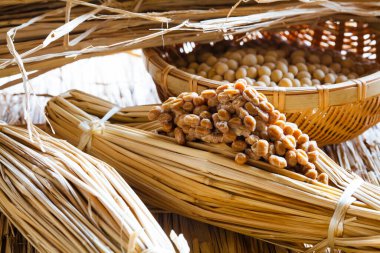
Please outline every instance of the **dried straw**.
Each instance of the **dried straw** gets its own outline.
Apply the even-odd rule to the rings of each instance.
[[[181,43],[189,41],[213,41],[223,39],[223,33],[233,34],[249,32],[259,30],[284,28],[294,24],[308,23],[315,24],[319,18],[343,13],[367,17],[366,21],[378,22],[379,9],[380,3],[374,0],[362,2],[342,1],[337,2],[323,1],[257,1],[252,1],[240,5],[231,11],[235,1],[230,0],[218,1],[174,1],[166,0],[154,1],[150,0],[144,1],[137,10],[143,11],[156,10],[155,12],[137,13],[135,1],[107,1],[101,5],[92,4],[86,1],[71,0],[69,4],[58,2],[39,3],[9,7],[3,7],[0,12],[7,13],[6,19],[0,19],[0,42],[6,42],[8,47],[0,48],[0,77],[7,76],[21,72],[25,75],[28,71],[31,77],[35,77],[49,70],[80,59],[138,48]],[[1,90],[23,80],[19,79],[0,86]],[[157,10],[170,10],[158,12]]]
[[[39,146],[35,141],[29,139],[27,131],[21,128],[7,125],[3,123],[0,126],[0,167],[1,171],[0,186],[0,210],[39,252],[175,252],[170,241],[148,210],[133,191],[112,167],[88,155],[81,152],[66,142],[51,137],[37,128],[42,141],[43,147]],[[186,252],[186,246],[182,239],[173,234],[173,239],[181,251]]]
[[[379,250],[380,228],[378,221],[380,217],[380,187],[364,182],[352,193],[355,199],[345,198],[353,203],[346,203],[347,210],[343,211],[340,218],[332,219],[338,204],[338,209],[342,208],[340,197],[348,192],[358,180],[355,175],[346,171],[332,161],[327,155],[323,154],[317,163],[318,169],[327,173],[333,185],[323,185],[287,170],[277,170],[265,163],[259,162],[244,166],[237,165],[229,157],[234,154],[224,147],[207,145],[198,143],[188,143],[191,147],[179,146],[171,139],[145,130],[157,129],[157,122],[141,123],[145,116],[141,107],[123,108],[115,117],[124,117],[124,121],[131,122],[128,126],[106,123],[97,130],[92,132],[92,141],[88,151],[95,156],[115,166],[147,203],[211,224],[266,240],[298,251],[307,249],[304,243],[316,245],[315,251],[330,246],[346,251],[375,252]],[[78,127],[81,122],[95,122],[98,118],[85,112],[91,110],[92,114],[102,116],[114,106],[95,97],[76,91],[72,91],[61,96],[56,97],[49,101],[46,111],[56,133],[77,146],[83,131]],[[330,225],[330,220],[337,221],[338,230],[333,231],[337,227]],[[329,229],[334,233],[326,238]]]

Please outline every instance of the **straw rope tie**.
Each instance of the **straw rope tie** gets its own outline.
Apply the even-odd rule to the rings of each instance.
[[[102,119],[97,118],[93,120],[89,121],[84,121],[79,124],[79,128],[82,130],[82,134],[80,137],[80,139],[77,147],[82,150],[86,149],[87,153],[91,148],[92,142],[92,138],[94,133],[102,133],[105,127],[105,122],[110,119],[113,115],[117,113],[121,108],[117,106],[114,106],[107,114],[106,113]]]
[[[174,68],[176,68],[172,65],[167,65],[162,71],[161,77],[161,81],[164,95],[166,97],[168,97],[169,94],[168,89],[167,78],[170,71]]]
[[[335,241],[335,237],[343,237],[344,225],[344,221],[345,215],[347,211],[350,206],[356,199],[352,196],[359,188],[364,181],[361,178],[357,177],[353,179],[343,192],[336,205],[335,210],[331,218],[328,229],[327,239],[318,244],[304,252],[307,253],[313,252],[316,250],[322,245],[324,245],[330,248],[330,252],[334,251]]]
[[[286,88],[282,87],[274,87],[273,90],[273,106],[280,111],[284,111],[285,107],[285,96]]]
[[[315,85],[315,87],[317,90],[319,94],[319,108],[322,110],[324,110],[328,108],[329,104],[329,89],[325,87],[322,85]]]
[[[352,196],[359,188],[363,182],[362,178],[357,177],[348,185],[339,199],[333,215],[331,219],[329,224],[327,241],[331,251],[334,249],[335,241],[335,237],[341,237],[343,234],[344,221],[345,215],[347,211],[350,206],[356,199]]]

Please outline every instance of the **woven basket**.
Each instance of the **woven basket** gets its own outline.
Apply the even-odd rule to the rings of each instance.
[[[357,136],[380,121],[380,70],[378,72],[352,80],[337,84],[308,87],[287,88],[277,87],[257,87],[279,110],[286,113],[288,120],[294,122],[321,145],[339,143]],[[261,33],[266,39],[272,39],[280,37],[290,42],[297,42],[323,49],[332,49],[352,54],[359,59],[371,62],[380,61],[380,33],[378,27],[380,20],[372,17],[368,18],[344,15],[340,15],[319,20],[315,24],[299,25],[294,25],[284,30],[276,30],[266,31]],[[164,100],[171,96],[175,96],[185,91],[194,91],[199,92],[205,89],[217,87],[223,83],[185,72],[168,63],[167,57],[174,52],[180,56],[185,54],[178,51],[178,47],[144,49],[146,67],[156,84],[160,99]]]

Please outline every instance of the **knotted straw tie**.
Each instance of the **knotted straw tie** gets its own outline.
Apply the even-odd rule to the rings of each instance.
[[[94,120],[88,121],[84,121],[79,124],[79,127],[82,131],[79,142],[77,146],[80,150],[84,150],[89,151],[91,148],[92,142],[92,138],[94,133],[101,133],[104,129],[105,125],[104,125],[106,121],[110,119],[113,115],[120,111],[121,107],[116,106],[106,113],[102,119],[96,118]]]
[[[335,241],[335,237],[342,237],[344,229],[344,221],[345,215],[347,211],[350,206],[356,199],[352,196],[359,188],[364,181],[360,177],[356,177],[355,179],[351,181],[342,194],[340,198],[337,203],[335,210],[332,216],[329,224],[327,238],[313,247],[304,252],[308,253],[316,251],[321,248],[328,247],[330,248],[330,252],[334,251]]]

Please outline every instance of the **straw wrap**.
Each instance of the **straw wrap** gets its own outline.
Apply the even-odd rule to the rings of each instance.
[[[377,250],[380,246],[374,242],[380,237],[380,228],[378,224],[380,217],[380,188],[365,182],[353,193],[349,192],[357,177],[337,165],[325,154],[320,150],[321,155],[315,164],[318,170],[326,173],[331,180],[332,186],[322,184],[290,171],[276,168],[265,162],[248,160],[249,165],[238,165],[230,158],[235,156],[234,152],[222,145],[211,145],[189,141],[186,146],[177,145],[172,138],[155,134],[149,131],[158,130],[158,122],[140,122],[139,117],[130,117],[126,116],[118,122],[128,122],[133,126],[105,123],[105,135],[97,134],[90,153],[114,165],[123,176],[135,187],[142,198],[149,204],[227,229],[266,240],[291,249],[305,251],[304,243],[323,247],[327,246],[326,234],[328,230],[335,230],[336,222],[330,224],[335,217],[339,228],[344,211],[347,223],[344,224],[344,238],[335,237],[335,248],[345,250],[371,252],[368,248]],[[113,104],[105,106],[103,100],[87,96],[83,92],[73,91],[68,99],[72,103],[64,103],[57,97],[50,100],[45,110],[56,132],[74,145],[80,140],[76,134],[80,130],[75,123],[78,118],[92,118],[94,113],[100,117],[111,108]],[[357,199],[351,204],[342,203],[342,195],[349,194]],[[140,110],[132,108],[123,108],[123,112]],[[62,120],[63,111],[67,112],[70,117]],[[82,104],[75,101],[86,101],[86,108]],[[82,110],[90,110],[92,114]],[[357,241],[358,236],[363,240]],[[145,119],[141,113],[141,119]]]

